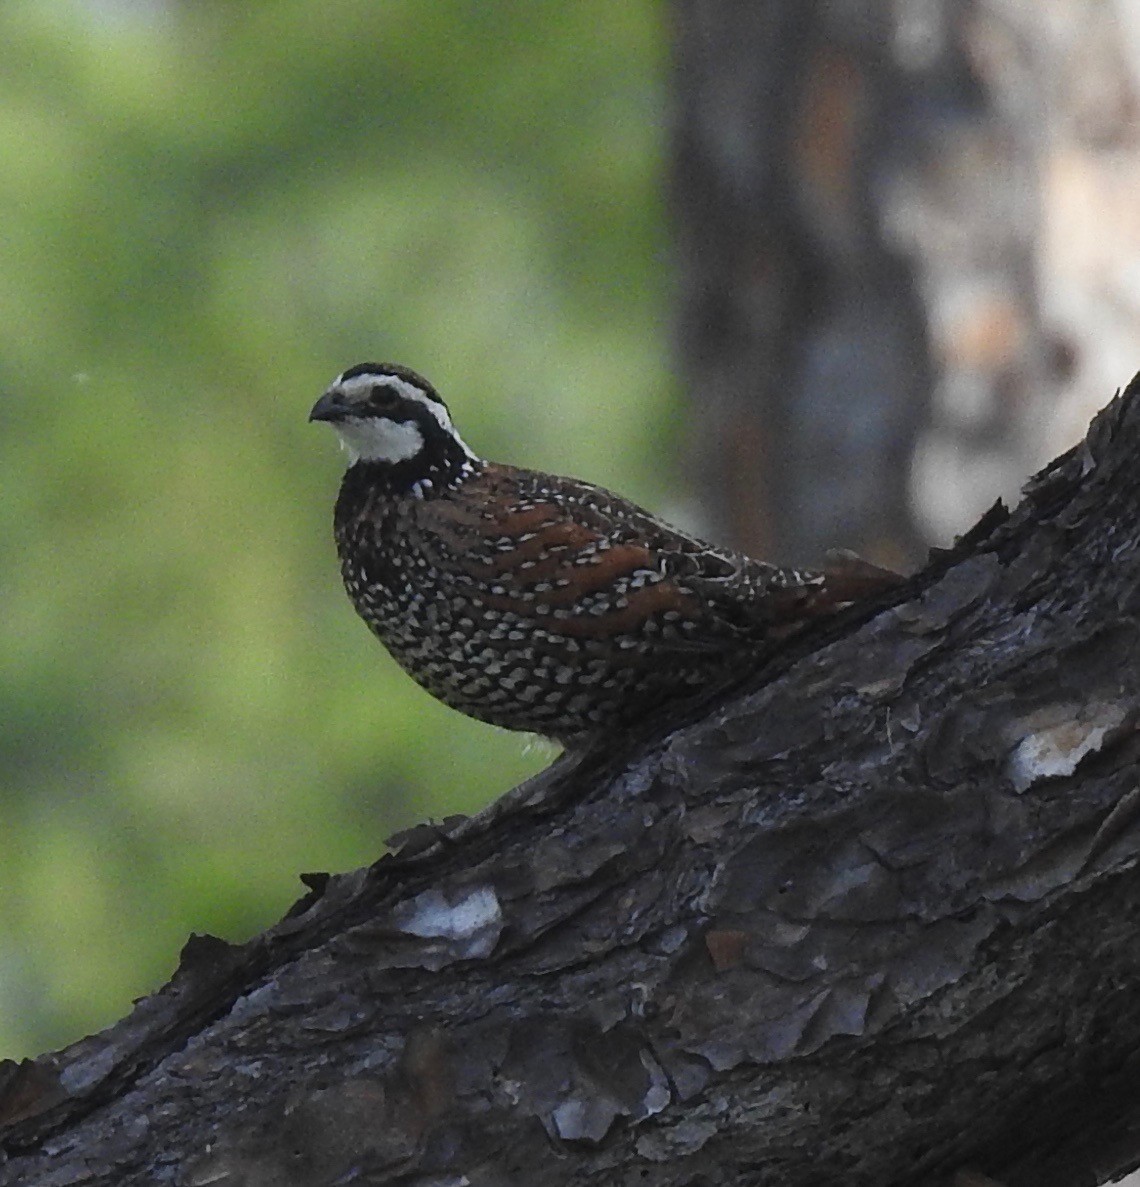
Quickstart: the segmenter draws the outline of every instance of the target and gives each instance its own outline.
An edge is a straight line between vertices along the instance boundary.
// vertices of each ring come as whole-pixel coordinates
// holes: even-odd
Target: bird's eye
[[[369,399],[370,406],[380,409],[390,409],[396,404],[398,396],[395,390],[387,384],[377,384],[372,387]]]

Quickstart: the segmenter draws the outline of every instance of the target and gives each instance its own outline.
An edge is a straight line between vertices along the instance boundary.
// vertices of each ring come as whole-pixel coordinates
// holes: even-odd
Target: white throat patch
[[[381,418],[366,418],[359,423],[345,422],[335,425],[352,460],[402,461],[414,456],[423,446],[422,433],[412,424],[400,424]],[[416,385],[397,376],[364,374],[346,379],[339,378],[335,381],[349,401],[365,401],[378,380],[397,390],[405,398],[424,407],[472,461],[477,457],[458,434],[445,407],[436,400],[430,398]],[[392,449],[404,451],[393,454]],[[357,429],[366,429],[360,434]]]
[[[334,424],[342,445],[348,454],[351,464],[361,461],[374,461],[394,464],[415,457],[424,447],[424,438],[418,427],[412,422],[401,423],[382,417],[372,417],[364,419],[350,419]]]

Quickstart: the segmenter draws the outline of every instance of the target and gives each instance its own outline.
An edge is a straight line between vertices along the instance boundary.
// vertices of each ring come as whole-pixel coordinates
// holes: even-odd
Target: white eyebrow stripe
[[[477,456],[467,445],[456,430],[445,406],[427,395],[417,385],[389,373],[378,372],[354,376],[346,380],[340,375],[332,386],[339,387],[349,400],[362,403],[367,399],[373,386],[381,383],[394,388],[403,397],[419,404],[433,416],[445,433],[451,436],[473,461]]]

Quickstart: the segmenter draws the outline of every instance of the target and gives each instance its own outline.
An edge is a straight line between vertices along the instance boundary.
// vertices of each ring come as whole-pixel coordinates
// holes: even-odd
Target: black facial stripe
[[[400,400],[397,406],[388,408],[384,415],[401,423],[412,423],[416,425],[425,441],[429,442],[442,436],[439,424],[423,406],[417,402],[406,400]]]
[[[401,392],[393,384],[378,382],[371,387],[368,402],[369,406],[378,409],[390,410],[401,403],[406,402]]]
[[[383,418],[399,424],[411,423],[416,425],[427,442],[439,438],[450,438],[451,434],[445,433],[437,419],[421,401],[407,397],[395,389],[377,385],[366,399],[355,404],[350,415],[363,420]]]

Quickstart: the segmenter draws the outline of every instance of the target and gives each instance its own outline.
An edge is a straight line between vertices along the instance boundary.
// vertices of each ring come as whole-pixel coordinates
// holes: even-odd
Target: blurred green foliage
[[[273,3],[11,0],[0,9],[0,710],[0,1056],[27,1054],[109,1023],[169,974],[191,929],[239,940],[274,921],[300,892],[298,871],[349,868],[374,860],[390,832],[423,818],[476,808],[549,760],[549,753],[439,707],[401,674],[352,614],[337,577],[329,520],[341,465],[331,434],[305,424],[309,405],[336,372],[361,359],[388,358],[421,368],[445,394],[467,439],[489,455],[590,477],[662,505],[674,394],[666,370],[667,243],[660,196],[667,33],[658,4],[594,0],[568,5],[447,0],[277,0]]]

